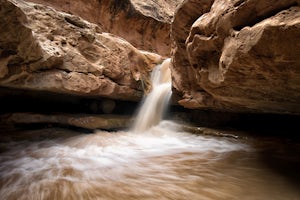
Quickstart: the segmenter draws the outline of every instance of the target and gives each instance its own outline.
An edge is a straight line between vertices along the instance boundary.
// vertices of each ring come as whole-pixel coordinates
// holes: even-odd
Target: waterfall
[[[170,57],[161,64],[155,67],[151,75],[152,89],[150,93],[144,97],[143,102],[138,112],[135,122],[133,126],[133,132],[139,133],[145,131],[151,127],[157,125],[162,119],[162,117],[168,105],[171,94],[171,75],[169,67],[170,63]]]

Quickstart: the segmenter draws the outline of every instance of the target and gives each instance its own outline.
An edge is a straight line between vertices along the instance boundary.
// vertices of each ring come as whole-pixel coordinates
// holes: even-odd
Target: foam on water
[[[74,186],[79,183],[86,183],[95,182],[96,188],[103,186],[104,182],[117,182],[129,176],[133,176],[151,173],[159,173],[164,172],[164,175],[177,179],[181,179],[172,173],[173,166],[165,166],[155,160],[164,157],[170,159],[176,160],[176,155],[187,154],[183,159],[192,159],[195,154],[198,159],[214,160],[219,159],[221,154],[232,151],[243,150],[247,148],[244,144],[237,144],[229,141],[192,135],[188,133],[174,131],[172,122],[164,121],[157,126],[153,127],[143,134],[138,135],[120,131],[121,132],[110,133],[100,131],[94,134],[85,135],[81,135],[65,139],[50,140],[37,142],[24,142],[17,144],[7,144],[12,149],[1,155],[0,160],[1,164],[0,169],[1,185],[0,196],[10,198],[17,194],[21,197],[28,198],[33,194],[39,197],[43,194],[47,196],[42,186],[46,184],[53,189],[53,184],[57,184],[65,181]],[[158,181],[160,177],[151,176],[151,179]],[[64,189],[69,191],[71,186],[64,186]],[[60,192],[63,197],[68,198],[64,194]]]
[[[202,199],[220,200],[231,199],[235,200],[242,199],[250,200],[255,199],[296,199],[300,195],[297,189],[280,177],[260,164],[255,152],[248,144],[234,139],[218,138],[194,135],[176,130],[177,125],[167,121],[163,121],[141,134],[122,131],[112,132],[99,131],[92,134],[83,134],[67,138],[38,141],[25,141],[5,144],[8,150],[0,154],[0,199],[102,199],[108,200],[123,199]]]

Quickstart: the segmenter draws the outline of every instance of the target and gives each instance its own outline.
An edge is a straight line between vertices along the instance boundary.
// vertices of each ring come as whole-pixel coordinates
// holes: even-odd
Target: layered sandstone
[[[15,88],[33,91],[43,91],[85,97],[103,97],[121,100],[139,101],[144,93],[150,90],[149,73],[155,65],[162,62],[163,56],[168,55],[171,49],[169,35],[171,20],[172,52],[172,75],[173,93],[178,95],[180,104],[187,108],[198,109],[202,108],[222,111],[300,114],[300,45],[300,5],[299,0],[266,1],[254,0],[235,0],[231,1],[221,0],[180,0],[172,1],[166,0],[152,1],[126,0],[122,1],[110,0],[73,1],[67,0],[58,1],[30,0],[52,6],[68,14],[43,5],[15,0],[0,0],[0,87]],[[162,54],[160,55],[139,50],[137,48]],[[175,8],[181,2],[172,20]],[[117,36],[125,37],[127,41]]]
[[[124,0],[120,1],[116,0],[91,0],[87,1],[83,0],[78,0],[74,1],[68,0],[27,0],[30,1],[51,6],[55,8],[81,17],[89,21],[97,24],[101,26],[105,32],[113,33],[125,39],[137,48],[158,53],[167,57],[170,53],[170,25],[176,6],[183,0]]]
[[[161,56],[151,53],[143,52],[138,50],[125,40],[121,38],[111,34],[103,32],[102,28],[86,21],[77,16],[57,11],[49,7],[37,4],[11,0],[0,0],[1,7],[0,16],[0,86],[11,88],[26,89],[93,97],[107,97],[115,99],[128,100],[138,100],[142,97],[143,91],[139,80],[146,84],[143,85],[149,86],[148,75],[152,68],[157,64],[161,62]]]
[[[108,115],[94,115],[72,114],[53,114],[51,115],[27,113],[14,113],[12,114],[0,115],[0,118],[2,122],[1,125],[2,126],[14,128],[15,126],[26,125],[32,126],[40,124],[51,126],[52,125],[59,125],[65,127],[72,127],[88,129],[98,129],[113,130],[117,129],[126,128],[130,125],[131,121],[130,117],[126,116]]]
[[[172,73],[174,90],[183,98],[178,102],[183,106],[196,109],[205,108],[229,111],[250,112],[289,113],[300,114],[300,12],[299,1],[288,0],[278,1],[270,1],[250,0],[246,1],[236,0],[232,1],[218,0],[208,0],[204,1],[186,0],[177,11],[172,26],[172,36],[174,41],[173,62]]]

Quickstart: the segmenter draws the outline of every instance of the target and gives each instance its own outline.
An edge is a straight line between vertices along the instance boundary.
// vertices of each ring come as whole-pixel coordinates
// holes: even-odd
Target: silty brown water
[[[298,144],[280,140],[262,139],[232,139],[216,137],[198,136],[175,130],[172,122],[164,121],[141,134],[120,131],[112,133],[100,131],[92,134],[80,134],[76,136],[38,141],[21,141],[2,144],[6,146],[6,150],[0,154],[0,193],[1,199],[103,199],[107,200],[124,199],[166,199],[225,200],[229,199],[262,200],[270,199],[279,200],[296,200],[300,198],[299,183],[297,176],[299,164],[298,152],[300,148]]]

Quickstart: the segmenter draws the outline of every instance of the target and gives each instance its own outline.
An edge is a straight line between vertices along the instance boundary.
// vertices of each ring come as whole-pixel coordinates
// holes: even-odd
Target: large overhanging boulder
[[[11,0],[0,0],[0,86],[4,87],[35,90],[84,96],[101,97],[105,97],[123,100],[138,100],[142,97],[143,91],[139,81],[144,82],[146,86],[149,86],[148,76],[153,66],[161,62],[162,57],[152,53],[143,52],[138,50],[125,40],[112,34],[106,33],[98,26],[73,15],[57,11],[49,7],[37,4]]]
[[[287,0],[278,1],[274,0],[270,1],[252,0],[244,1],[208,0],[204,1],[186,0],[177,11],[172,26],[172,36],[174,41],[173,62],[172,70],[174,91],[181,95],[180,104],[188,108],[204,108],[238,112],[260,112],[300,114],[300,12],[299,1]],[[179,31],[181,26],[184,30]]]

